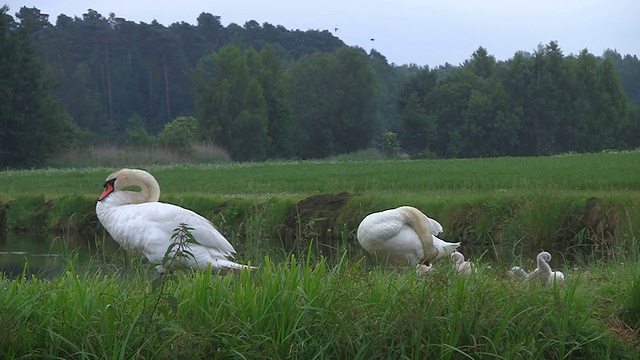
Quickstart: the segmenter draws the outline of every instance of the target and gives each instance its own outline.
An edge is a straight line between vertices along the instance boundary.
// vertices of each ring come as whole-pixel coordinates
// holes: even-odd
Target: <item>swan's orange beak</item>
[[[114,191],[114,187],[115,179],[111,179],[113,180],[109,180],[104,183],[104,190],[100,196],[98,200],[99,201],[103,200],[106,197]]]

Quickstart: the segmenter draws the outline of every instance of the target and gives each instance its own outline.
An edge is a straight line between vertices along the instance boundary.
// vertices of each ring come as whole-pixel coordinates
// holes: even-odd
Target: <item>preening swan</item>
[[[553,284],[554,281],[560,281],[564,280],[564,276],[561,272],[557,271],[552,271],[549,262],[551,261],[551,257],[550,253],[544,251],[537,254],[537,268],[527,276],[527,281],[539,281],[545,284]]]
[[[145,171],[134,169],[121,169],[109,175],[104,184],[104,191],[100,196],[96,205],[96,212],[98,219],[113,239],[125,249],[141,252],[152,264],[158,264],[157,269],[162,273],[166,270],[160,265],[168,248],[172,243],[172,236],[174,231],[182,222],[192,228],[191,232],[198,244],[190,244],[188,249],[194,257],[175,257],[181,265],[194,268],[206,269],[210,263],[213,270],[237,270],[249,267],[230,260],[235,253],[234,248],[214,226],[210,221],[190,210],[175,205],[159,202],[160,188],[154,177]],[[131,186],[139,186],[142,191],[138,192],[124,189]]]
[[[442,226],[435,220],[428,217],[416,208],[409,206],[403,206],[396,208],[374,213],[367,215],[360,224],[357,231],[357,237],[360,244],[367,252],[393,265],[407,265],[416,266],[421,263],[426,263],[430,265],[436,261],[451,254],[461,243],[450,243],[436,237],[442,230]]]
[[[471,262],[465,260],[463,254],[455,250],[450,256],[455,265],[456,272],[460,275],[469,276],[473,271],[474,273],[477,271]]]

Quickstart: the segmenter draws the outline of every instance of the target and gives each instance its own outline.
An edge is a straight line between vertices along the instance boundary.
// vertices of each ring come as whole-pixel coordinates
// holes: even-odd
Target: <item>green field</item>
[[[179,272],[161,279],[148,264],[121,251],[97,255],[89,265],[78,265],[73,248],[78,241],[109,243],[92,210],[105,178],[113,169],[99,168],[0,172],[3,226],[6,231],[59,232],[65,248],[63,273],[50,279],[37,275],[0,279],[0,353],[6,357],[79,358],[350,358],[357,359],[386,358],[599,359],[638,358],[640,316],[640,269],[638,244],[640,224],[640,152],[528,158],[396,161],[283,162],[197,166],[146,167],[157,179],[162,189],[161,200],[188,207],[211,219],[239,250],[239,260],[260,266],[254,273],[213,276],[206,273]],[[462,242],[467,255],[480,266],[478,274],[469,278],[456,277],[447,258],[425,277],[416,277],[412,269],[396,270],[376,263],[358,248],[354,233],[360,220],[370,212],[409,203],[439,220],[445,227],[444,239]],[[504,275],[510,265],[534,266],[527,254],[543,249],[553,252],[553,266],[565,272],[566,282],[550,288],[515,282]]]
[[[318,193],[347,191],[365,194],[422,194],[432,196],[452,196],[501,191],[546,191],[550,189],[571,192],[595,193],[613,191],[631,191],[640,189],[640,152],[629,152],[545,157],[391,161],[279,162],[193,166],[178,166],[144,167],[158,179],[164,194],[195,193],[222,195],[265,196],[271,194],[295,194],[308,195]],[[53,196],[72,194],[98,194],[105,177],[115,169],[99,168],[61,169],[0,172],[0,194],[11,197],[21,194],[42,194]]]

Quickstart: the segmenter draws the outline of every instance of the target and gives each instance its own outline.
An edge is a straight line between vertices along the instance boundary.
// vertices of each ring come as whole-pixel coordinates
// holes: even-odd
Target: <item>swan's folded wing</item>
[[[152,221],[158,227],[164,229],[166,234],[173,234],[176,228],[183,223],[192,228],[191,233],[200,245],[220,251],[223,255],[230,256],[236,253],[234,248],[227,240],[214,226],[211,222],[193,211],[175,205],[157,202],[153,203],[138,204],[138,206],[149,207],[148,211],[140,211],[141,215],[148,221]]]
[[[405,226],[404,220],[396,216],[381,216],[386,213],[376,213],[368,216],[362,221],[358,228],[358,240],[367,243],[376,243],[383,242],[399,234]]]

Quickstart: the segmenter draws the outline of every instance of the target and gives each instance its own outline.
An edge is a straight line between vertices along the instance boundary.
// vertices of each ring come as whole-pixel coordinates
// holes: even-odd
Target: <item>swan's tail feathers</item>
[[[459,242],[455,243],[446,243],[444,246],[445,252],[450,256],[454,251],[455,253],[456,249],[462,244]]]
[[[258,267],[236,263],[232,261],[224,259],[217,259],[211,263],[212,270],[217,270],[225,272],[230,271],[238,272],[243,270],[248,269],[252,271],[258,269]]]

